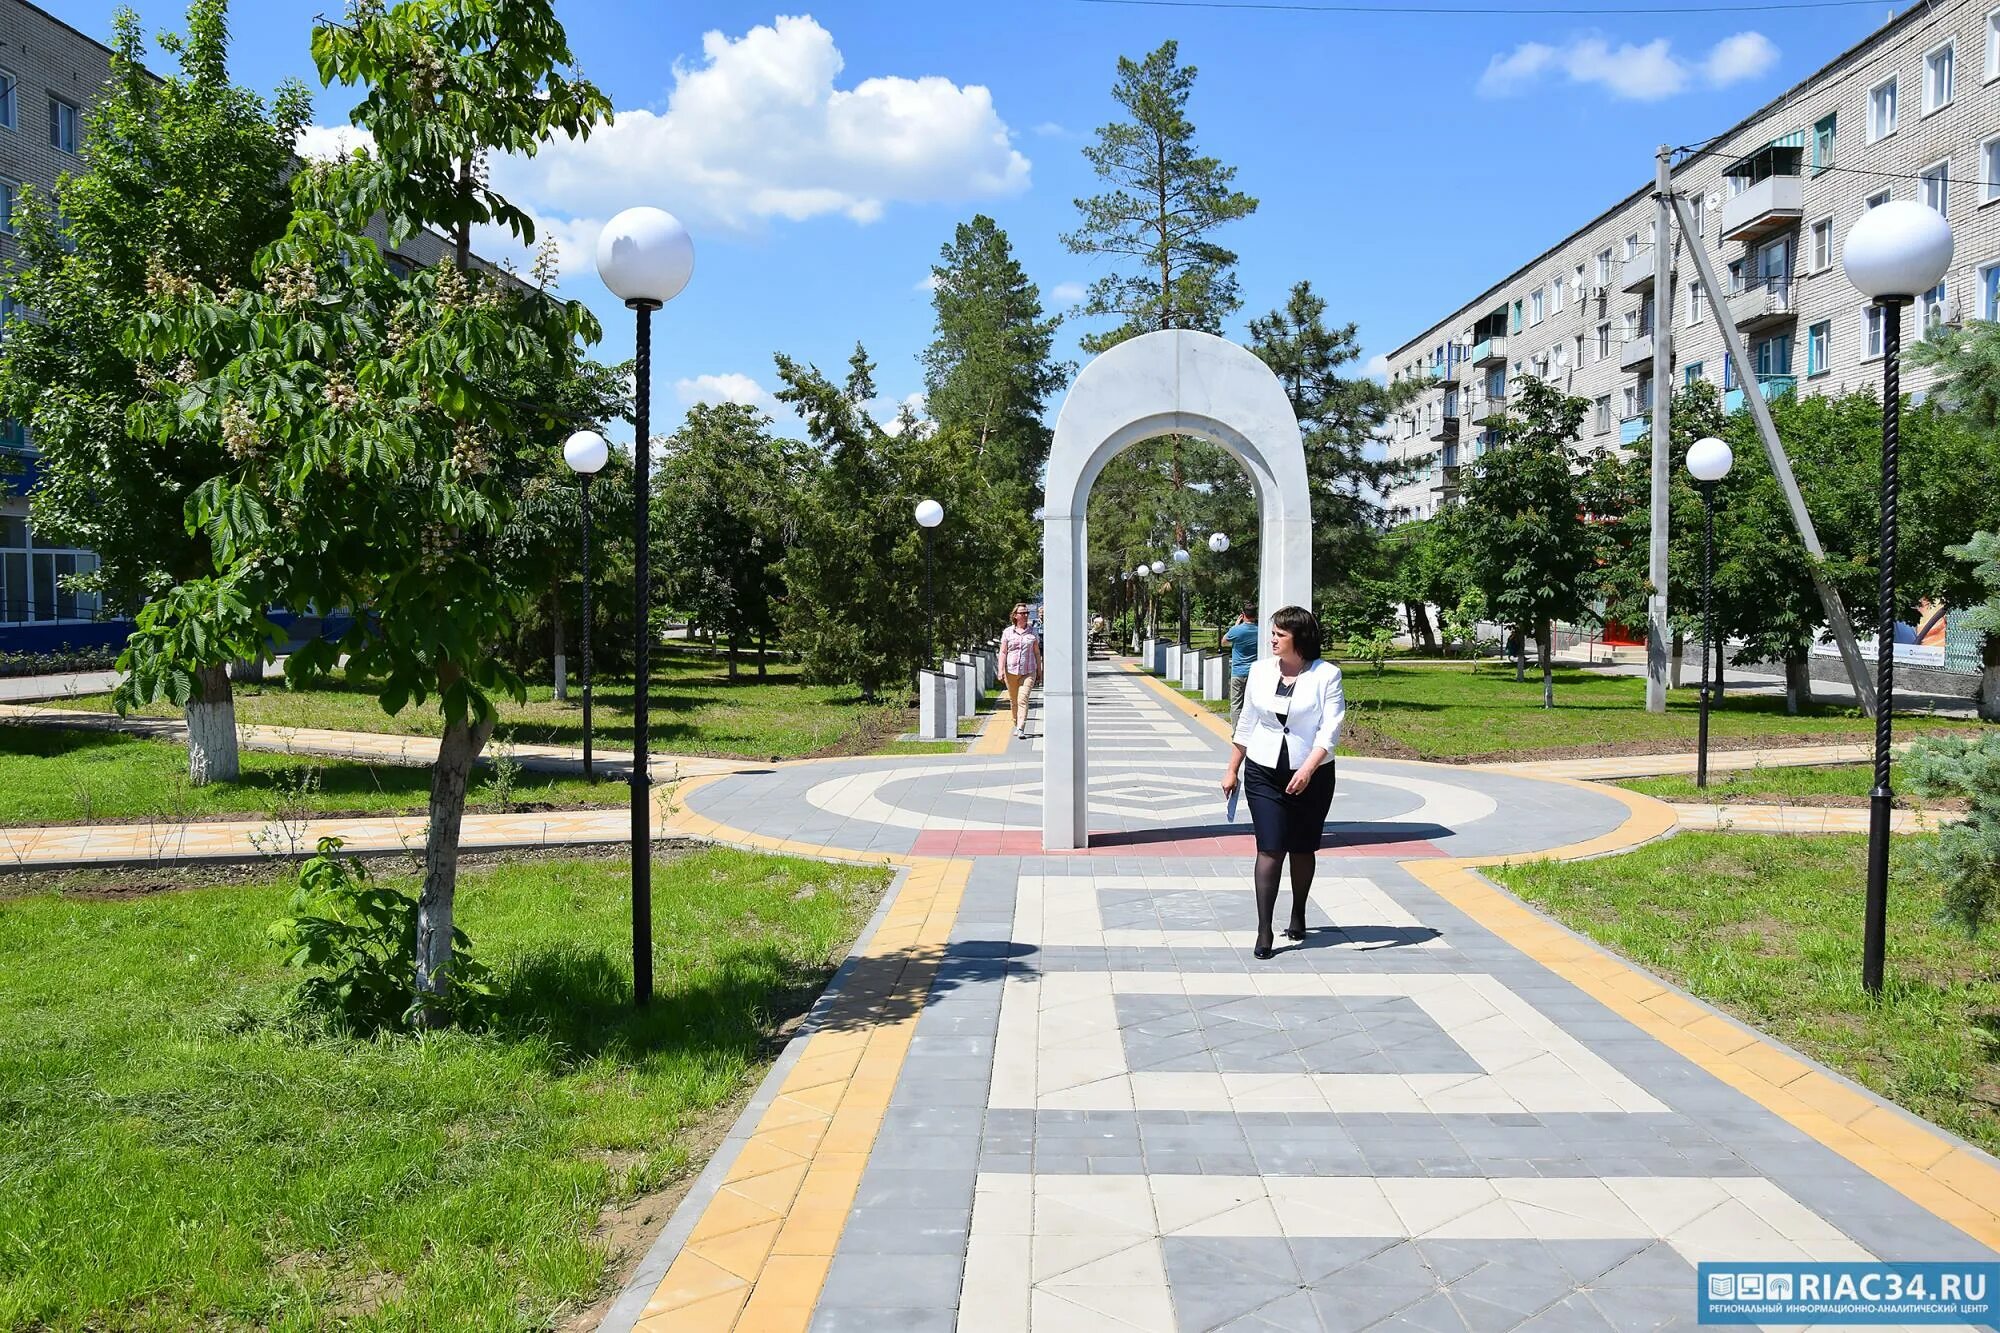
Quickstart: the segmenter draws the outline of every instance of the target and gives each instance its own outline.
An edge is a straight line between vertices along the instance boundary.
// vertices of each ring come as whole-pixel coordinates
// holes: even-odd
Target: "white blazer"
[[[1345,705],[1340,668],[1324,658],[1313,662],[1297,678],[1291,698],[1282,700],[1277,693],[1281,677],[1277,658],[1266,656],[1253,663],[1233,740],[1244,747],[1247,757],[1268,768],[1278,767],[1281,745],[1288,754],[1291,769],[1297,769],[1314,748],[1324,748],[1331,756],[1344,721]],[[1277,716],[1285,712],[1287,721],[1281,725]]]

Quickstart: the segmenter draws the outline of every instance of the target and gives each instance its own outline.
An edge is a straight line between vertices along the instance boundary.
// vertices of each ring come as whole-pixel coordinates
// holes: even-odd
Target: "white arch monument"
[[[1260,623],[1285,604],[1311,606],[1311,517],[1307,474],[1299,427],[1281,383],[1261,360],[1234,342],[1201,332],[1165,330],[1134,337],[1098,357],[1081,370],[1058,416],[1046,477],[1044,514],[1045,752],[1043,843],[1046,850],[1079,849],[1087,844],[1086,618],[1088,562],[1086,510],[1089,493],[1106,462],[1124,449],[1146,439],[1176,434],[1203,438],[1226,449],[1244,465],[1252,480],[1260,517]]]

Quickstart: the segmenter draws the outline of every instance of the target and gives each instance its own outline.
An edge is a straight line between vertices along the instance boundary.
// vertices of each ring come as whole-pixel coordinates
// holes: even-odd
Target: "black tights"
[[[1258,917],[1257,946],[1271,948],[1273,936],[1273,917],[1279,890],[1281,871],[1287,858],[1286,853],[1268,853],[1261,850],[1257,853],[1253,875]],[[1307,851],[1289,853],[1293,896],[1290,927],[1301,934],[1305,926],[1305,909],[1316,868],[1316,853]]]

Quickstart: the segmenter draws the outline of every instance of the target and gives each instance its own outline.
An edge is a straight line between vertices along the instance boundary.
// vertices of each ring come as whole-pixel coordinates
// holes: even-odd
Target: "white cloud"
[[[1580,36],[1559,47],[1537,42],[1520,43],[1511,52],[1493,55],[1476,88],[1481,96],[1504,97],[1525,91],[1556,72],[1575,84],[1600,86],[1617,98],[1640,101],[1658,100],[1684,91],[1698,77],[1717,88],[1763,74],[1778,61],[1777,47],[1761,33],[1745,31],[1719,41],[1699,62],[1692,63],[1675,55],[1667,38],[1659,38],[1643,43],[1612,44],[1600,36]]]
[[[785,405],[753,378],[738,371],[721,374],[705,374],[677,380],[674,387],[680,402],[686,405],[732,403],[753,407],[774,418],[787,411]]]
[[[1778,47],[1761,33],[1747,30],[1724,39],[1711,50],[1704,63],[1704,73],[1709,82],[1718,87],[1761,76],[1775,65],[1779,57]]]
[[[1070,131],[1060,124],[1052,121],[1045,121],[1034,126],[1033,133],[1039,137],[1056,138],[1065,138],[1070,137]]]
[[[294,145],[295,150],[300,157],[312,160],[330,159],[348,154],[358,148],[374,146],[372,136],[368,131],[352,126],[327,126],[311,125],[304,127]]]
[[[831,33],[810,17],[781,17],[735,38],[714,30],[704,35],[701,61],[677,65],[665,110],[624,109],[586,140],[550,143],[534,159],[515,157],[494,163],[495,185],[525,206],[571,216],[606,218],[635,198],[665,199],[687,222],[750,231],[773,219],[799,220],[832,214],[867,224],[897,203],[966,201],[1016,193],[1028,187],[1030,167],[983,85],[957,85],[942,76],[876,76],[842,89],[835,84],[844,62]]]
[[[1386,383],[1389,373],[1389,362],[1386,354],[1376,354],[1368,359],[1364,368],[1364,374],[1369,378]]]
[[[942,284],[942,280],[936,272],[932,272],[914,284],[913,290],[927,294],[936,292]]]
[[[1075,282],[1065,282],[1057,284],[1050,289],[1049,296],[1052,302],[1063,304],[1073,304],[1083,299],[1086,293],[1085,285]]]
[[[881,399],[873,400],[868,406],[875,418],[889,435],[898,435],[903,427],[900,419],[901,409],[908,407],[918,422],[919,439],[928,430],[931,423],[924,416],[927,401],[925,392],[914,391],[899,401],[892,401]]]

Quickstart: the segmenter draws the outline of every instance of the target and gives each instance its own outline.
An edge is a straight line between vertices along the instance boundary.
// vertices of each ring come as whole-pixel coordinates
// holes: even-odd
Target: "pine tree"
[[[993,482],[1013,494],[1023,510],[1039,502],[1039,479],[1052,435],[1044,420],[1050,399],[1065,385],[1071,368],[1050,359],[1058,318],[1044,316],[1039,292],[1013,255],[1006,233],[988,216],[978,215],[958,227],[933,267],[936,332],[923,357],[927,413],[941,432],[963,434]]]
[[[1098,354],[1131,337],[1158,330],[1187,329],[1217,333],[1240,304],[1234,270],[1238,255],[1213,239],[1220,227],[1254,213],[1258,200],[1232,187],[1236,169],[1198,151],[1187,108],[1198,69],[1179,63],[1177,42],[1169,40],[1140,61],[1120,57],[1113,96],[1130,118],[1105,124],[1084,153],[1107,192],[1076,200],[1080,225],[1062,238],[1072,253],[1109,257],[1124,267],[1093,280],[1078,313],[1118,319],[1114,327],[1079,340],[1085,351]],[[1199,490],[1241,475],[1241,470],[1215,446],[1177,436],[1138,444],[1107,465],[1099,483],[1109,491],[1160,494],[1167,515],[1163,543],[1186,544]],[[1164,487],[1118,476],[1128,472],[1152,472],[1165,479]]]

